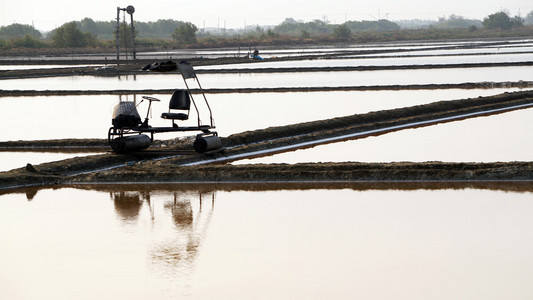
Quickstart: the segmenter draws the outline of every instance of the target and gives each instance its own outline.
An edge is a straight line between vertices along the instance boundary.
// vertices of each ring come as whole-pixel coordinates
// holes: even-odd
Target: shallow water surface
[[[96,152],[68,153],[46,152],[10,152],[0,151],[0,156],[1,160],[0,167],[0,172],[25,167],[29,163],[33,165],[50,162],[62,160],[71,158],[92,155],[103,154]]]
[[[217,130],[221,136],[226,136],[244,131],[330,118],[373,111],[424,104],[442,100],[450,100],[491,95],[514,91],[518,89],[470,89],[468,90],[429,90],[381,91],[317,92],[280,93],[220,94],[207,94],[213,113]],[[46,96],[24,97],[0,97],[0,104],[5,117],[0,118],[0,127],[14,129],[2,132],[1,141],[77,138],[107,138],[107,133],[110,126],[113,108],[120,100],[141,102],[141,95],[126,95],[122,96],[108,95],[97,96]],[[153,104],[150,125],[155,126],[170,126],[170,122],[160,118],[161,113],[168,111],[168,102],[171,95],[152,95],[162,100]],[[143,120],[146,116],[147,102],[139,103],[138,110]],[[159,139],[183,136],[183,134],[156,135]],[[197,121],[194,111],[189,121],[185,122],[191,126]],[[204,123],[209,121],[204,109],[201,118]]]
[[[343,162],[347,161],[368,162],[388,162],[411,161],[415,162],[434,161],[459,162],[533,161],[533,124],[530,120],[533,116],[533,109],[524,109],[486,117],[481,117],[424,127],[393,132],[378,136],[318,146],[311,148],[278,154],[271,156],[234,162],[234,164],[259,163],[290,163],[313,162]]]
[[[420,56],[406,57],[381,57],[377,58],[365,57],[358,57],[339,59],[318,59],[294,61],[281,61],[255,62],[243,64],[218,65],[202,67],[196,69],[228,69],[232,68],[241,69],[274,68],[318,67],[379,66],[419,65],[430,64],[457,64],[480,63],[522,62],[526,62],[533,61],[533,53],[514,53],[510,54],[475,55],[461,56]]]
[[[533,259],[533,228],[531,192],[504,192],[496,190],[461,189],[453,190],[325,189],[264,191],[222,190],[166,189],[103,187],[98,190],[81,190],[69,188],[38,190],[30,189],[24,194],[0,195],[0,266],[0,297],[4,299],[183,299],[252,299],[256,298],[297,299],[323,298],[336,299],[372,298],[381,299],[526,298],[531,294]]]
[[[533,75],[529,66],[513,66],[509,67],[496,67],[452,69],[429,69],[358,71],[278,73],[200,74],[199,77],[203,88],[265,88],[288,87],[325,87],[398,85],[421,84],[446,84],[472,82],[478,82],[533,81]],[[1,81],[3,89],[17,90],[123,90],[158,89],[181,89],[186,88],[179,74],[150,74],[109,77],[80,76],[20,79],[7,79]]]

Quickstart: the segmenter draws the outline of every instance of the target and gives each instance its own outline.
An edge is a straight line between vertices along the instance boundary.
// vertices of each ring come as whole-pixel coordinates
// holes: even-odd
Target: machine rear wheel
[[[219,149],[222,147],[222,143],[220,138],[215,134],[213,135],[208,135],[210,136],[202,135],[197,135],[197,136],[193,144],[193,147],[195,151],[199,153],[203,153]]]
[[[144,134],[140,134],[138,135],[134,135],[114,138],[114,139],[110,141],[110,145],[113,151],[117,153],[125,153],[145,149],[149,147],[151,143],[150,137]]]

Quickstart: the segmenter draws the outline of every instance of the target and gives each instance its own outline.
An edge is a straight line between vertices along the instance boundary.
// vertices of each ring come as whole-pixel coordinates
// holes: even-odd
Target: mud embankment
[[[53,139],[49,140],[35,140],[31,141],[25,140],[0,142],[0,152],[5,151],[13,152],[17,151],[24,152],[56,152],[60,153],[99,152],[110,152],[111,150],[107,139]],[[183,152],[193,151],[193,147],[188,144],[192,143],[186,139],[170,139],[168,140],[155,140],[150,147],[153,149],[158,149],[160,153],[167,149],[177,150],[177,149]]]
[[[8,141],[0,142],[0,151],[34,151],[45,152],[43,151],[52,152],[100,152],[109,150],[109,146],[106,139],[52,139],[50,140],[24,141],[25,140],[13,141]]]
[[[507,88],[521,88],[519,89],[533,88],[533,81],[507,81],[505,82],[473,82],[461,83],[439,84],[419,84],[397,85],[378,85],[356,86],[336,86],[290,87],[254,88],[214,88],[204,89],[203,92],[207,94],[232,93],[275,93],[298,92],[340,91],[379,91],[402,90],[426,90],[449,89],[484,89]],[[154,95],[168,95],[173,93],[175,89],[150,89],[128,90],[4,90],[0,89],[0,97],[29,96],[67,96],[90,95],[129,95],[133,94]],[[194,93],[201,92],[196,89],[190,89]]]
[[[162,166],[144,165],[128,166],[123,168],[81,175],[70,178],[69,183],[86,182],[136,182],[140,183],[149,182],[252,182],[277,181],[295,182],[362,181],[374,182],[381,181],[502,181],[528,181],[533,180],[533,162],[491,163],[447,163],[437,162],[415,163],[404,162],[400,163],[365,163],[348,162],[344,163],[335,163],[285,164],[220,165],[186,166],[168,165]]]

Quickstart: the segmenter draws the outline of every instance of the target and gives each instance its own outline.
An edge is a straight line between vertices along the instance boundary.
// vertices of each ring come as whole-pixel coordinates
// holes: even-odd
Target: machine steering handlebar
[[[159,102],[162,100],[153,97],[147,96],[142,96],[142,98],[147,100],[150,101],[154,101]]]

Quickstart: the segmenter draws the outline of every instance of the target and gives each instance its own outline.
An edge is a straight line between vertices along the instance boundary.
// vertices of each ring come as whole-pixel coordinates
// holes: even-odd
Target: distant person
[[[254,51],[252,55],[252,58],[258,60],[263,60],[263,58],[259,56],[259,51],[256,49],[258,48],[254,49]]]

